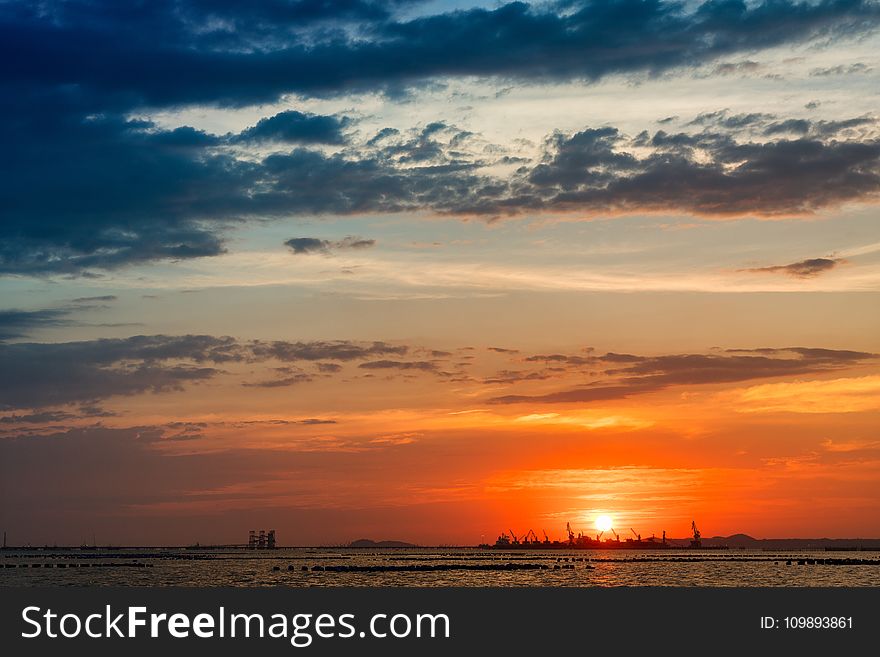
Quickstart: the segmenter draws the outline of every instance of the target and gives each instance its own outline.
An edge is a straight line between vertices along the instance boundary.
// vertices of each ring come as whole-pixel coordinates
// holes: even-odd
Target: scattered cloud
[[[61,422],[78,417],[76,415],[68,412],[60,411],[42,411],[40,412],[35,412],[23,415],[9,415],[0,417],[0,424],[45,424]]]
[[[287,387],[302,383],[312,382],[314,379],[313,375],[307,373],[298,371],[293,371],[289,368],[275,368],[282,376],[282,378],[265,380],[257,382],[243,382],[242,385],[246,387],[255,387],[268,388]]]
[[[157,260],[200,258],[225,253],[225,230],[245,219],[308,215],[345,215],[426,211],[449,216],[494,218],[532,213],[578,213],[583,217],[622,213],[660,212],[712,216],[800,216],[847,202],[871,200],[880,192],[880,141],[873,116],[834,121],[783,120],[761,113],[731,115],[725,111],[701,114],[689,124],[700,131],[642,133],[631,138],[613,127],[591,128],[572,134],[554,133],[546,141],[536,164],[522,164],[504,178],[489,168],[497,158],[487,158],[483,147],[468,148],[471,134],[444,123],[432,123],[412,134],[395,132],[371,147],[371,139],[331,154],[300,146],[259,157],[242,157],[204,142],[182,146],[151,123],[112,116],[40,116],[38,111],[19,122],[8,143],[22,161],[35,151],[43,153],[39,166],[16,166],[6,176],[10,210],[0,230],[0,274],[79,274]],[[306,236],[285,242],[295,255],[372,248],[376,240],[352,236],[337,240]],[[38,149],[47,131],[56,136]],[[58,99],[42,99],[38,107]],[[767,132],[762,142],[755,131]]]
[[[67,317],[71,312],[66,309],[57,309],[23,310],[9,309],[0,311],[0,341],[23,337],[35,329],[67,326],[73,323]]]
[[[0,409],[40,408],[80,402],[91,402],[113,396],[179,390],[186,384],[208,380],[218,374],[220,370],[205,365],[241,360],[244,356],[239,346],[233,339],[200,335],[168,336],[160,335],[61,343],[26,343],[0,344]]]
[[[347,236],[340,240],[331,240],[305,237],[288,239],[284,244],[289,247],[294,254],[308,254],[319,253],[325,255],[330,255],[333,251],[346,250],[362,250],[370,248],[376,245],[376,240],[353,236]]]
[[[303,342],[244,342],[234,338],[203,335],[166,336],[155,335],[61,343],[22,343],[0,344],[0,409],[43,408],[80,402],[92,402],[110,397],[180,390],[187,384],[210,380],[223,372],[215,366],[236,363],[278,361],[284,363],[319,361],[353,361],[385,356],[405,356],[410,347],[381,342],[325,341]],[[292,367],[284,366],[274,368],[279,378],[242,384],[249,387],[283,387],[311,381],[314,375]],[[431,363],[380,360],[369,364],[369,368],[395,367],[399,369],[429,370]],[[317,362],[318,371],[326,373],[338,372],[337,363]]]
[[[823,257],[808,259],[785,265],[768,266],[755,268],[744,269],[739,271],[755,273],[779,273],[796,278],[813,278],[822,274],[830,271],[847,261],[840,258]]]
[[[496,404],[538,403],[564,403],[606,401],[659,391],[672,386],[707,385],[830,371],[875,359],[878,355],[865,352],[793,347],[782,349],[765,348],[728,350],[722,354],[686,354],[645,357],[629,356],[620,359],[615,353],[596,357],[593,366],[606,362],[603,378],[572,389],[540,394],[498,396],[487,401]],[[625,367],[616,367],[620,363],[624,363]]]
[[[845,75],[870,73],[873,68],[861,62],[858,62],[850,65],[839,65],[831,67],[821,68],[816,68],[810,71],[810,75],[814,77],[821,77]]]
[[[484,378],[482,382],[488,385],[496,385],[500,384],[504,385],[513,384],[529,381],[545,380],[551,378],[551,373],[543,371],[505,370],[501,370],[492,376]]]
[[[73,299],[70,303],[79,304],[106,303],[115,302],[119,298],[115,295],[101,295],[99,296],[81,297]]]
[[[379,341],[368,343],[341,341],[334,341],[292,342],[284,341],[265,342],[257,341],[250,344],[249,348],[254,355],[259,358],[274,358],[283,362],[300,361],[319,361],[323,360],[350,361],[385,355],[405,355],[409,350],[409,346],[399,345],[394,345]]]
[[[762,65],[758,62],[750,60],[745,60],[737,62],[722,62],[715,67],[713,73],[720,76],[741,75],[747,75],[756,73],[762,70]]]
[[[81,275],[143,263],[217,256],[226,252],[226,232],[246,219],[423,211],[467,218],[569,212],[591,215],[656,211],[714,216],[768,216],[808,214],[822,208],[877,196],[880,149],[876,135],[856,134],[842,140],[832,124],[778,124],[796,128],[797,139],[754,140],[752,133],[738,137],[728,131],[753,129],[766,115],[703,116],[702,132],[659,133],[631,139],[611,126],[551,135],[535,164],[444,121],[433,121],[413,132],[387,126],[368,136],[351,129],[356,116],[313,114],[302,107],[284,109],[236,133],[215,134],[183,124],[170,129],[147,118],[157,111],[202,107],[232,108],[341,94],[385,92],[400,99],[407,89],[449,78],[489,77],[530,82],[599,80],[610,75],[675,73],[683,68],[713,66],[719,75],[752,70],[758,63],[739,56],[776,46],[867,35],[880,26],[880,8],[872,0],[820,0],[806,4],[790,0],[756,4],[599,1],[530,4],[515,2],[489,8],[401,11],[408,2],[272,3],[260,9],[196,0],[150,3],[125,11],[109,0],[48,4],[6,3],[0,13],[1,60],[18,63],[5,79],[0,135],[7,155],[2,166],[4,220],[0,229],[0,275]],[[295,253],[326,252],[358,245],[304,237],[289,246]],[[517,164],[513,173],[500,175],[495,164]]]
[[[260,120],[256,125],[246,129],[232,138],[233,141],[250,143],[271,142],[311,144],[341,144],[346,141],[342,130],[351,122],[347,117],[324,116],[290,110]]]
[[[571,365],[585,365],[595,363],[597,359],[593,356],[570,355],[560,354],[540,354],[527,357],[523,360],[526,362],[538,362]]]
[[[437,368],[436,363],[429,361],[405,361],[383,360],[362,363],[358,367],[363,369],[376,370],[416,370],[428,372],[434,372]]]

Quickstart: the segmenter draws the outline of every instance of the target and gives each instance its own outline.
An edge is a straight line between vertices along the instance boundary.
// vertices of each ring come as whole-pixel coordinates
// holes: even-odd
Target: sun
[[[596,518],[595,523],[596,528],[600,531],[604,532],[610,530],[613,526],[613,520],[610,516],[606,515],[601,515]]]

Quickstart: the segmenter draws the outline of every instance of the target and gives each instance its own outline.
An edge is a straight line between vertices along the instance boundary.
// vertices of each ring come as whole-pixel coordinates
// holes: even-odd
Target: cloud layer
[[[212,134],[185,125],[169,130],[143,118],[154,111],[200,106],[239,107],[274,101],[291,92],[304,97],[357,92],[391,92],[451,77],[488,77],[539,84],[555,80],[596,80],[613,74],[657,74],[705,64],[720,57],[788,44],[863,36],[877,29],[880,7],[872,0],[771,1],[755,4],[729,0],[690,5],[658,0],[619,0],[506,5],[436,13],[406,1],[272,2],[253,7],[217,0],[161,0],[130,8],[105,0],[77,0],[73,2],[5,3],[0,10],[0,88],[6,101],[0,109],[0,134],[8,156],[0,164],[0,274],[76,274],[146,262],[216,256],[226,252],[226,231],[246,220],[307,215],[424,212],[491,218],[535,212],[575,212],[587,215],[651,211],[733,216],[805,214],[842,203],[876,198],[880,151],[873,117],[855,117],[847,122],[810,121],[796,117],[707,113],[679,131],[629,136],[611,126],[550,135],[537,162],[473,141],[473,133],[436,121],[414,134],[389,126],[372,135],[359,135],[353,117],[315,114],[296,107],[263,118],[238,133]],[[498,165],[522,165],[510,175],[498,173]],[[317,250],[347,247],[328,243]]]
[[[645,356],[618,353],[542,354],[524,356],[512,351],[500,352],[511,362],[519,363],[520,369],[503,369],[480,379],[464,372],[454,353],[385,342],[329,341],[247,341],[207,335],[157,335],[61,343],[0,343],[0,410],[37,409],[74,404],[94,404],[110,397],[173,391],[226,374],[245,387],[274,388],[293,386],[341,374],[344,364],[353,364],[368,377],[377,374],[393,376],[430,375],[436,383],[506,386],[561,383],[574,378],[587,381],[576,387],[537,394],[512,394],[492,397],[488,401],[495,404],[586,402],[619,399],[672,387],[719,384],[833,371],[873,361],[878,355],[866,352],[803,347],[734,349],[723,352]],[[271,376],[255,381],[250,374],[231,372],[237,364],[249,365],[265,364],[264,372]],[[484,369],[484,363],[467,361]],[[101,414],[98,409],[86,414]]]
[[[544,403],[580,403],[621,399],[665,389],[671,386],[707,385],[824,372],[851,366],[877,358],[876,354],[855,351],[792,347],[784,349],[763,348],[757,349],[737,349],[718,354],[684,354],[644,357],[626,354],[608,354],[588,358],[591,369],[600,369],[609,378],[599,378],[576,388],[535,395],[505,395],[489,399],[492,404]],[[582,367],[585,363],[575,362],[576,367]]]
[[[624,0],[548,3],[535,6],[514,2],[492,9],[476,8],[400,20],[391,11],[400,3],[347,3],[322,13],[306,10],[321,3],[268,3],[269,10],[216,1],[153,2],[136,8],[120,8],[116,2],[94,0],[33,6],[19,2],[4,6],[0,28],[1,60],[8,63],[2,73],[11,80],[57,86],[77,84],[107,105],[171,106],[194,103],[240,104],[270,101],[287,92],[320,93],[394,88],[444,76],[494,76],[524,80],[597,79],[610,74],[638,72],[656,73],[680,66],[692,66],[721,56],[833,36],[859,36],[876,28],[880,12],[871,0],[821,0],[809,3],[786,0],[748,4],[740,0],[708,1],[696,6],[658,0]]]
[[[4,128],[21,164],[5,173],[3,198],[8,215],[0,228],[0,274],[76,273],[161,259],[183,259],[224,253],[224,231],[245,219],[301,215],[352,215],[368,213],[428,212],[490,219],[536,212],[577,213],[585,217],[617,213],[660,212],[715,216],[782,216],[808,214],[843,203],[875,199],[880,189],[880,139],[875,118],[865,117],[839,122],[781,121],[770,115],[728,116],[722,112],[702,116],[686,130],[629,136],[612,127],[591,128],[572,134],[551,134],[537,162],[523,163],[506,178],[489,170],[509,157],[487,157],[470,133],[440,122],[412,134],[390,129],[331,153],[298,146],[256,158],[241,156],[228,146],[232,137],[217,137],[188,128],[165,131],[148,122],[109,117],[42,116],[38,113]],[[370,239],[350,237],[338,242],[302,236],[286,242],[295,254],[372,247]]]
[[[23,343],[0,344],[0,409],[39,408],[76,403],[95,402],[110,397],[181,390],[186,384],[204,382],[224,372],[223,365],[272,361],[288,364],[300,362],[315,364],[317,372],[329,375],[339,371],[338,363],[363,361],[366,368],[427,369],[421,362],[390,361],[382,358],[387,356],[402,357],[409,353],[410,347],[379,342],[330,341],[295,342],[283,341],[240,341],[233,338],[204,335],[154,335],[60,343]],[[273,368],[279,378],[256,382],[243,381],[241,385],[263,387],[281,387],[311,381],[315,375],[287,366]]]

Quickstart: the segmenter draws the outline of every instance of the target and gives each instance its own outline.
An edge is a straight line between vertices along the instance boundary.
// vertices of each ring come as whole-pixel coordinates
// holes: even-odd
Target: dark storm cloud
[[[597,361],[613,363],[626,362],[626,367],[606,369],[607,382],[597,381],[580,387],[538,395],[508,395],[492,398],[488,402],[498,404],[535,403],[569,403],[613,400],[662,390],[671,386],[719,384],[830,371],[877,358],[877,354],[853,351],[792,347],[783,349],[751,349],[729,350],[721,354],[685,354],[650,357],[628,356],[622,360],[613,354],[597,357]]]
[[[229,145],[270,140],[287,144],[340,143],[346,119],[288,111],[266,119],[237,135],[214,136],[185,126],[168,132],[148,121],[128,119],[119,113],[89,110],[86,100],[75,89],[44,90],[25,88],[0,109],[0,133],[7,155],[0,164],[0,200],[5,211],[0,231],[0,274],[82,273],[94,268],[108,269],[147,261],[185,259],[223,254],[223,229],[257,213],[272,217],[290,203],[272,193],[258,194],[259,189],[273,190],[272,172],[260,163],[237,157]]]
[[[0,311],[0,341],[21,337],[28,334],[35,329],[67,326],[72,323],[67,317],[71,312],[66,309],[44,309],[28,311],[24,310],[9,309]]]
[[[337,11],[334,3],[268,3],[271,9],[250,7],[264,4],[164,0],[140,5],[95,0],[91,2],[10,3],[0,14],[0,55],[3,77],[20,84],[77,85],[109,104],[164,106],[191,103],[246,104],[273,100],[285,92],[330,93],[353,90],[391,89],[442,76],[491,76],[534,80],[595,79],[614,73],[644,72],[657,73],[674,67],[695,65],[723,56],[820,38],[863,35],[877,27],[878,7],[872,0],[822,0],[810,3],[775,0],[750,5],[741,0],[710,0],[696,6],[657,0],[620,0],[530,4],[514,2],[492,9],[476,8],[401,20],[388,11],[392,3],[344,3]],[[311,30],[310,20],[330,21]]]
[[[208,380],[220,372],[217,368],[202,366],[206,363],[218,364],[243,359],[241,349],[233,339],[208,336],[189,335],[185,336],[135,336],[130,338],[61,343],[21,343],[0,345],[0,408],[38,408],[80,402],[89,402],[113,396],[179,390],[187,383]]]
[[[843,259],[826,257],[808,259],[785,265],[770,266],[746,269],[740,271],[755,273],[779,273],[798,278],[813,278],[831,270],[845,262]]]
[[[441,138],[435,130],[411,140],[407,134],[379,148],[351,149],[345,153],[328,154],[298,147],[257,160],[239,157],[225,146],[232,137],[195,140],[188,136],[185,147],[178,138],[152,124],[111,114],[87,115],[70,90],[13,98],[14,110],[0,106],[0,133],[8,154],[0,164],[0,201],[5,213],[0,228],[0,274],[79,274],[157,260],[177,260],[223,254],[224,231],[244,219],[310,214],[398,211],[429,207],[449,194],[463,196],[478,180],[465,172],[475,165],[461,162],[445,153],[462,132],[445,130]],[[371,239],[352,238],[323,245],[328,249],[369,247]]]
[[[343,250],[361,250],[373,247],[376,243],[375,239],[370,239],[354,236],[347,236],[340,240],[330,240],[314,238],[291,238],[283,243],[290,248],[294,254],[306,254],[319,253],[328,255],[334,251]]]
[[[814,136],[763,142],[739,141],[726,132],[703,131],[699,134],[658,132],[646,142],[656,149],[641,158],[625,153],[626,139],[614,129],[588,130],[570,137],[558,137],[542,163],[527,173],[524,180],[514,182],[506,198],[481,199],[471,208],[475,213],[500,214],[527,209],[594,212],[679,211],[700,215],[760,215],[809,214],[821,208],[880,193],[880,140],[874,138],[861,141],[850,141]]]
[[[7,156],[0,165],[0,195],[5,213],[0,233],[0,273],[78,273],[93,267],[108,268],[145,261],[216,255],[224,251],[217,232],[224,221],[233,220],[241,206],[237,200],[250,183],[247,164],[201,146],[184,148],[158,139],[152,124],[109,116],[66,114],[53,103],[65,100],[51,94],[14,99],[22,105],[20,114],[0,117],[0,130]],[[209,216],[214,221],[210,228],[199,222]]]
[[[346,118],[308,114],[293,110],[289,110],[261,120],[255,125],[241,132],[232,139],[237,142],[278,142],[312,144],[343,144],[345,140],[342,130],[350,121]]]

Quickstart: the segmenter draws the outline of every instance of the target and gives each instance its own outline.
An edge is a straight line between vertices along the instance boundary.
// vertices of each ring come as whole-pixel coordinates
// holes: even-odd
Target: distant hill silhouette
[[[351,542],[347,547],[356,548],[401,548],[418,547],[417,545],[400,541],[392,541],[388,540],[378,541],[363,538]]]
[[[745,549],[769,550],[816,549],[880,549],[880,538],[779,538],[757,539],[745,534],[739,533],[726,537],[716,536],[709,538],[703,537],[702,544],[706,547],[723,547]],[[685,539],[672,539],[670,543],[686,545],[690,542]]]

